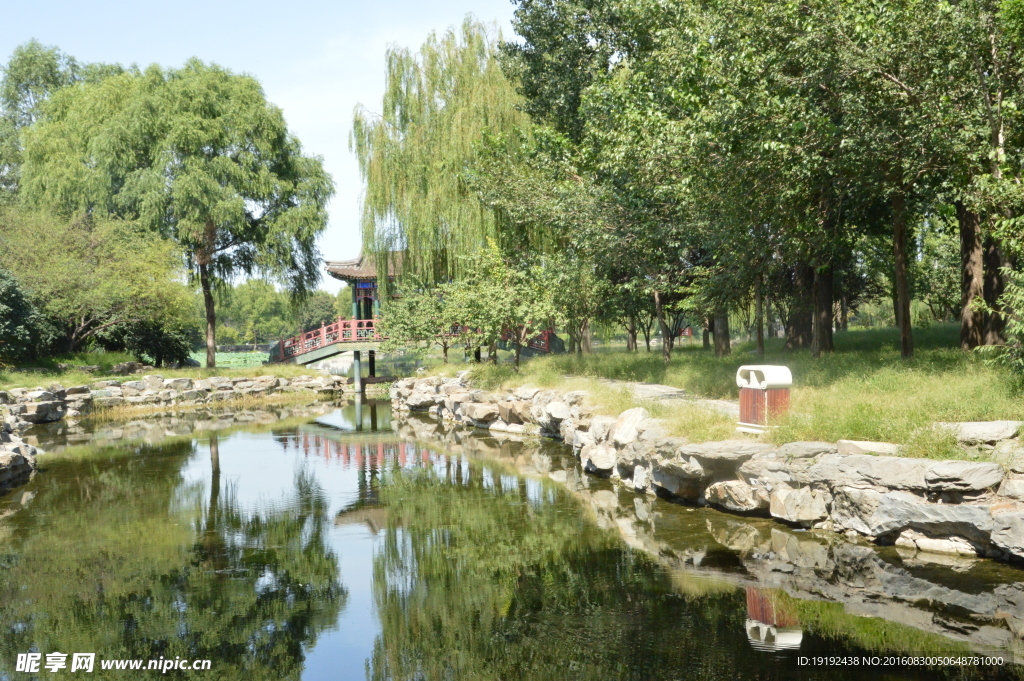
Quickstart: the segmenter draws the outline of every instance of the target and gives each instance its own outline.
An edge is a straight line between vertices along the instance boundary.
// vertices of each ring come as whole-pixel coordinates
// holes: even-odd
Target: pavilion
[[[375,319],[380,313],[380,295],[378,281],[377,263],[373,256],[368,256],[361,251],[359,256],[353,260],[325,262],[326,271],[333,277],[347,283],[352,293],[352,319],[362,320]],[[396,272],[401,267],[401,252],[393,254],[389,261],[388,281],[394,281]]]

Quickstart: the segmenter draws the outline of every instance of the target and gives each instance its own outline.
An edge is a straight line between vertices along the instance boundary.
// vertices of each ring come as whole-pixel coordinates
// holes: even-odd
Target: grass
[[[601,411],[612,412],[640,404],[623,390],[615,397],[599,379],[657,383],[682,388],[697,397],[735,400],[739,396],[734,374],[742,364],[781,364],[790,367],[794,378],[790,413],[768,437],[773,441],[860,439],[903,444],[905,455],[933,458],[964,458],[950,434],[931,428],[935,421],[1024,420],[1024,401],[1020,379],[1005,369],[987,364],[976,354],[959,350],[957,325],[936,325],[915,331],[915,358],[909,361],[899,358],[896,329],[853,330],[835,334],[836,353],[813,360],[808,351],[785,352],[780,339],[767,339],[765,359],[757,359],[751,343],[738,343],[729,357],[719,358],[695,345],[676,350],[670,363],[663,362],[659,353],[612,351],[589,355],[564,355],[536,358],[524,363],[518,374],[508,365],[478,367],[474,372],[474,383],[486,389],[511,388],[526,384],[563,389],[593,389]],[[737,436],[731,419],[692,406],[656,407],[647,406],[655,416],[668,419],[674,432],[695,441]]]
[[[89,352],[51,358],[34,362],[29,366],[10,368],[0,366],[0,389],[29,388],[57,383],[66,387],[91,384],[98,381],[111,379],[123,381],[134,380],[142,376],[116,376],[111,373],[113,365],[133,360],[133,356],[123,353],[95,353]],[[198,368],[168,369],[164,368],[156,369],[150,373],[159,374],[165,378],[186,377],[195,379],[215,376],[242,377],[267,375],[289,378],[316,373],[311,369],[301,365],[285,364],[233,366],[229,364],[212,369]],[[229,363],[235,355],[252,353],[218,353],[218,362],[224,357]],[[99,372],[91,373],[77,367],[100,366]],[[70,367],[62,370],[57,364],[66,364]]]

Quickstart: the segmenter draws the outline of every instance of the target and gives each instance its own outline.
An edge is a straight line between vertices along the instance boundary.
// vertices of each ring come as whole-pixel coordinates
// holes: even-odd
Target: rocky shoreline
[[[937,460],[878,455],[879,450],[891,453],[896,446],[869,442],[796,442],[775,446],[752,438],[700,443],[666,435],[665,425],[642,408],[629,409],[616,418],[596,415],[586,406],[586,393],[521,388],[512,392],[492,393],[472,388],[466,371],[453,378],[401,379],[389,389],[394,412],[418,411],[454,426],[482,429],[501,437],[532,435],[560,439],[571,446],[586,472],[608,478],[638,494],[652,494],[698,506],[709,505],[729,513],[770,518],[784,525],[870,538],[875,543],[938,553],[986,557],[1009,562],[1024,562],[1024,445],[1016,440],[1017,423],[947,424],[965,445],[984,446],[995,461]],[[977,440],[998,435],[1000,440]]]
[[[564,448],[538,438],[511,438],[462,427],[451,421],[438,421],[422,413],[408,413],[391,424],[401,439],[419,446],[440,445],[439,451],[453,457],[469,456],[482,461],[494,460],[513,467],[522,476],[548,478],[567,488],[589,510],[598,526],[620,535],[625,543],[657,560],[683,592],[700,593],[726,586],[746,591],[748,603],[764,599],[781,608],[778,591],[801,601],[834,603],[855,621],[862,617],[876,617],[966,645],[976,653],[1002,655],[1007,663],[1024,663],[1024,587],[1015,568],[970,557],[929,552],[906,546],[884,547],[832,532],[808,530],[758,517],[742,517],[690,505],[664,504],[651,496],[582,472],[577,459]],[[751,645],[770,650],[784,648],[804,628],[815,626],[795,615],[787,630],[774,621],[758,622],[748,619],[745,625]]]
[[[0,391],[0,494],[27,482],[36,471],[36,456],[44,452],[25,442],[19,435],[34,425],[55,423],[65,419],[72,422],[104,409],[137,406],[140,410],[180,408],[196,410],[216,405],[226,405],[236,401],[266,398],[280,393],[305,393],[326,397],[353,391],[351,379],[338,376],[301,376],[292,379],[264,376],[234,378],[216,377],[206,379],[168,378],[154,374],[127,381],[107,380],[88,385],[67,387],[56,385],[31,389],[17,388]],[[381,385],[366,385],[368,393]]]

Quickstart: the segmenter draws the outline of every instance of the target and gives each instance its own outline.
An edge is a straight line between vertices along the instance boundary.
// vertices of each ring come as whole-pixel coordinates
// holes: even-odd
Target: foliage
[[[528,129],[528,119],[519,109],[520,100],[496,62],[497,42],[492,29],[467,17],[460,30],[451,29],[441,36],[431,35],[417,53],[399,48],[388,49],[385,94],[379,117],[359,108],[354,117],[351,146],[359,158],[361,172],[367,184],[362,221],[364,248],[378,255],[378,271],[387,271],[386,261],[394,251],[403,251],[403,274],[415,276],[427,285],[441,284],[462,273],[465,262],[459,258],[486,248],[487,240],[497,238],[502,227],[495,213],[482,205],[466,184],[467,169],[479,155],[478,146],[487,134],[516,136]]]
[[[180,251],[170,242],[132,223],[118,220],[64,219],[41,213],[29,213],[10,210],[0,217],[0,264],[14,274],[26,289],[31,291],[39,310],[59,326],[66,349],[72,351],[98,334],[115,327],[146,322],[159,324],[178,323],[192,311],[192,293],[182,282]],[[40,243],[59,244],[60,248],[40,248]]]
[[[326,324],[330,324],[337,320],[337,301],[335,297],[324,291],[315,291],[299,306],[297,314],[299,326],[303,331],[308,331]]]
[[[219,295],[220,315],[222,324],[234,330],[232,337],[236,342],[263,343],[294,335],[298,330],[290,304],[288,295],[280,291],[271,283],[260,279],[251,279],[238,285],[222,288]]]
[[[288,131],[281,110],[268,103],[257,80],[191,59],[182,69],[149,68],[143,72],[127,72],[54,93],[42,119],[26,131],[21,193],[29,205],[44,207],[65,215],[121,216],[174,240],[183,251],[191,276],[202,285],[207,313],[208,365],[214,366],[214,288],[237,275],[260,273],[278,280],[297,298],[313,290],[320,276],[316,239],[326,226],[326,204],[334,187],[319,158],[304,155],[297,139]]]
[[[10,273],[0,267],[0,363],[16,361],[34,353],[33,337],[37,321],[37,314],[28,297],[19,284]]]
[[[379,323],[382,334],[389,338],[381,346],[383,352],[393,352],[400,349],[427,349],[436,344],[441,349],[444,363],[448,363],[448,351],[461,331],[461,322],[467,321],[457,316],[456,306],[458,297],[454,287],[441,287],[434,289],[414,289],[410,287],[401,289],[401,295],[389,301],[382,307]]]

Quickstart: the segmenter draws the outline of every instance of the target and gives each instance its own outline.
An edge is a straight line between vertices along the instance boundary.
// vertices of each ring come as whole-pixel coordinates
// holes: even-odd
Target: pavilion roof
[[[340,261],[325,261],[326,271],[333,277],[344,281],[377,279],[377,268],[376,258],[371,254],[367,255],[361,251],[357,259]],[[392,252],[389,258],[389,277],[394,277],[397,270],[401,268],[403,252]]]

